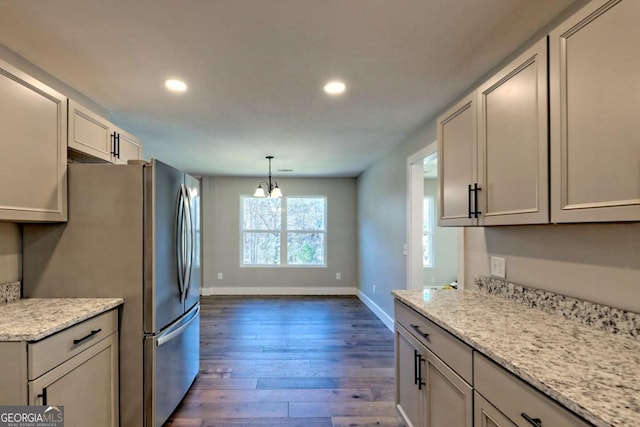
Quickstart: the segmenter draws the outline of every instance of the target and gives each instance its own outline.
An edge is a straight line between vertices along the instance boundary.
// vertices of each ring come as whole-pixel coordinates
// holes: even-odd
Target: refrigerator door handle
[[[184,267],[183,242],[184,212],[183,214],[184,207],[182,185],[181,187],[178,196],[176,211],[176,258],[178,278],[178,281],[181,303],[184,290]]]
[[[199,304],[191,314],[188,320],[184,321],[179,327],[162,335],[156,339],[156,346],[159,347],[167,343],[176,338],[187,328],[198,318],[197,316],[200,311],[200,307]]]
[[[182,216],[182,233],[181,237],[182,245],[182,266],[183,282],[181,290],[181,295],[180,302],[183,303],[185,302],[190,279],[191,264],[191,260],[190,256],[191,250],[190,231],[191,225],[190,210],[188,201],[189,199],[188,191],[185,185],[181,183]]]
[[[186,241],[189,243],[185,254],[186,258],[185,278],[184,295],[183,299],[186,300],[189,290],[191,282],[191,278],[193,263],[193,258],[195,242],[194,234],[193,219],[192,220],[193,211],[190,194],[188,189],[185,185],[185,193],[184,202],[185,200],[186,222],[187,226],[186,233]]]

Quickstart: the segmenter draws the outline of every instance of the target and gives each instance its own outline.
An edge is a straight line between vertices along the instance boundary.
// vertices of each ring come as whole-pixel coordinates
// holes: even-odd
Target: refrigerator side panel
[[[145,167],[145,230],[144,237],[145,265],[145,280],[144,325],[146,333],[151,334],[159,331],[173,322],[184,313],[184,307],[181,301],[181,292],[178,275],[178,250],[176,236],[178,229],[178,216],[181,187],[183,180],[183,172],[154,159],[149,167]]]
[[[125,299],[120,314],[120,360],[120,411],[122,427],[138,427],[142,424],[143,404],[143,329],[142,320],[143,308],[142,283],[143,241],[142,237],[143,215],[142,205],[143,189],[143,172],[141,166],[125,166],[70,164],[68,168],[69,222],[64,224],[24,224],[23,229],[23,289],[25,297],[121,297]]]
[[[202,273],[201,256],[202,252],[201,237],[202,233],[201,224],[201,194],[200,181],[185,173],[185,185],[188,191],[191,220],[191,226],[190,235],[193,240],[191,258],[192,256],[191,268],[189,279],[188,288],[186,293],[185,310],[189,310],[193,306],[200,300],[200,289],[202,281]]]

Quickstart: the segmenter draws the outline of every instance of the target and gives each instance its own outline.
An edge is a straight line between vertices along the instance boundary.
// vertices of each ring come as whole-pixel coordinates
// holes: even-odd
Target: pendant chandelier
[[[272,181],[271,170],[271,161],[275,156],[266,156],[269,162],[269,168],[268,181],[263,181],[259,183],[257,188],[253,196],[257,197],[282,198],[282,193],[276,181]],[[263,183],[265,187],[263,189]]]

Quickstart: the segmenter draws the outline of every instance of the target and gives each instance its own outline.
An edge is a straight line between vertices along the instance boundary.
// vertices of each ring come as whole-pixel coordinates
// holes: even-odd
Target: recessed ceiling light
[[[345,92],[346,88],[346,84],[340,81],[330,81],[324,86],[324,90],[327,94],[332,95],[339,95]]]
[[[187,90],[187,84],[184,82],[180,80],[174,79],[168,79],[164,81],[166,88],[172,91],[177,92],[183,92]]]

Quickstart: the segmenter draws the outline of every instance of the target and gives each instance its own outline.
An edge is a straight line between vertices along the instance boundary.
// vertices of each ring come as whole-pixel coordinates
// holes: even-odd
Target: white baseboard
[[[267,296],[284,296],[289,295],[293,296],[332,295],[357,295],[357,289],[355,286],[351,287],[257,287],[245,286],[223,287],[215,286],[217,287],[205,287],[201,288],[201,296],[226,295],[244,295]]]
[[[384,323],[390,331],[394,332],[394,319],[385,312],[372,300],[365,294],[362,291],[358,290],[357,293],[358,298]]]

